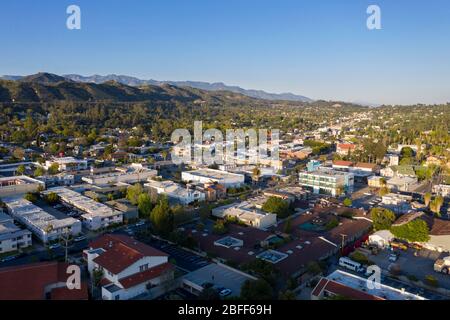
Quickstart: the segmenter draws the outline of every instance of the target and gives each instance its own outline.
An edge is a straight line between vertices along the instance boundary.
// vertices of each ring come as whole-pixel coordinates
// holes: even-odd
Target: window
[[[148,264],[146,264],[139,267],[140,268],[140,272],[142,272],[149,269],[147,268],[149,267]]]
[[[115,298],[115,300],[120,300],[120,295],[116,295]]]

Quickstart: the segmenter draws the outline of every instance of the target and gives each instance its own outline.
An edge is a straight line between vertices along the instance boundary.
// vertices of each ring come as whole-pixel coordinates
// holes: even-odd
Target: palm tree
[[[427,207],[429,206],[432,196],[431,193],[427,192],[426,194],[425,192],[424,198],[424,202]]]

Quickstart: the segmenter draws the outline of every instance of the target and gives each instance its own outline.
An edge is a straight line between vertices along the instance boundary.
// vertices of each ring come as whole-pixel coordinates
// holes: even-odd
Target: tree
[[[131,204],[136,205],[138,204],[138,200],[139,196],[143,193],[143,189],[141,185],[142,184],[137,183],[133,186],[131,186],[127,188],[127,190],[126,199],[130,201]]]
[[[262,209],[263,211],[277,214],[278,217],[282,219],[285,218],[290,215],[290,211],[289,204],[288,202],[280,198],[276,197],[269,197],[267,201],[263,204]]]
[[[37,196],[33,193],[29,193],[31,192],[27,193],[24,197],[24,199],[25,199],[33,203],[37,201]]]
[[[395,213],[390,210],[385,208],[373,208],[370,212],[373,223],[373,226],[376,231],[381,230],[389,230],[392,224],[396,219]]]
[[[16,172],[18,173],[16,174],[22,175],[24,174],[26,169],[24,165],[19,165]]]
[[[58,173],[59,171],[59,165],[58,163],[54,163],[48,168],[48,172],[50,175],[54,175]]]
[[[283,231],[285,232],[283,233],[290,234],[292,231],[292,221],[291,217],[288,217],[286,221],[285,222]]]
[[[150,195],[146,193],[142,193],[138,196],[138,200],[137,200],[139,215],[144,218],[148,218],[149,219],[153,208],[153,204],[151,200]]]
[[[199,209],[199,213],[201,221],[206,221],[209,217],[211,213],[211,207],[210,209],[209,205],[205,204]]]
[[[59,196],[55,193],[54,192],[50,192],[50,193],[46,195],[45,199],[49,204],[53,204],[57,202],[58,202],[59,198]]]
[[[352,205],[352,200],[349,198],[345,198],[343,202],[344,206],[349,207]]]
[[[261,171],[259,167],[255,167],[252,171],[252,177],[253,181],[257,182],[259,180],[261,173]]]
[[[427,207],[429,206],[432,196],[433,195],[429,192],[428,192],[424,194],[424,202]]]
[[[37,167],[35,171],[34,172],[34,176],[37,177],[43,176],[45,174],[45,170],[41,167]]]
[[[224,221],[222,220],[217,220],[214,225],[213,228],[213,233],[221,235],[226,233],[228,230]]]
[[[398,226],[392,226],[391,229],[392,234],[397,238],[405,240],[411,242],[426,242],[430,239],[429,234],[429,230],[427,225],[425,221],[420,219],[417,219]]]
[[[431,201],[430,206],[431,211],[437,216],[440,217],[441,215],[440,211],[442,206],[444,202],[444,200],[442,196],[438,195],[438,197],[437,195],[433,201]]]
[[[13,152],[13,156],[17,159],[21,160],[24,159],[25,155],[25,152],[23,148],[17,147],[19,148],[15,148]]]
[[[173,217],[173,213],[169,205],[167,197],[162,197],[152,211],[150,217],[151,222],[154,229],[157,233],[163,236],[168,236],[173,230],[174,224]]]
[[[246,300],[269,300],[273,298],[273,290],[268,282],[262,279],[256,280],[246,280],[243,284],[241,290],[241,299]]]

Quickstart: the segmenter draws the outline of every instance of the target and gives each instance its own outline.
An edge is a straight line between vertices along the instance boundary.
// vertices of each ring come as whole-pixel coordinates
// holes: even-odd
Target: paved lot
[[[450,276],[436,272],[435,272],[433,268],[435,260],[448,255],[445,253],[440,253],[424,249],[417,252],[417,257],[413,254],[417,251],[409,248],[408,251],[395,251],[400,252],[400,256],[396,263],[399,265],[402,272],[407,274],[416,276],[418,279],[423,281],[426,276],[431,275],[438,279],[440,287],[450,289]],[[389,250],[383,250],[377,256],[372,255],[368,258],[383,269],[386,271],[391,263],[388,259],[390,252]]]

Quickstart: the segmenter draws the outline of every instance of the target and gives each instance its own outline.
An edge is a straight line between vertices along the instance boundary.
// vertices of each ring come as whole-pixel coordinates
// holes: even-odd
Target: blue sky
[[[192,80],[218,82],[274,92],[291,92],[315,98],[395,104],[422,103],[438,103],[450,101],[450,1],[446,0],[177,0],[39,0],[0,1],[0,74],[28,74],[44,71],[60,74],[75,73],[86,75],[115,73],[160,80]],[[382,15],[382,30],[369,31],[366,27],[366,8],[371,4],[380,5]],[[82,13],[82,29],[73,31],[66,29],[66,7],[71,4],[79,5]]]

